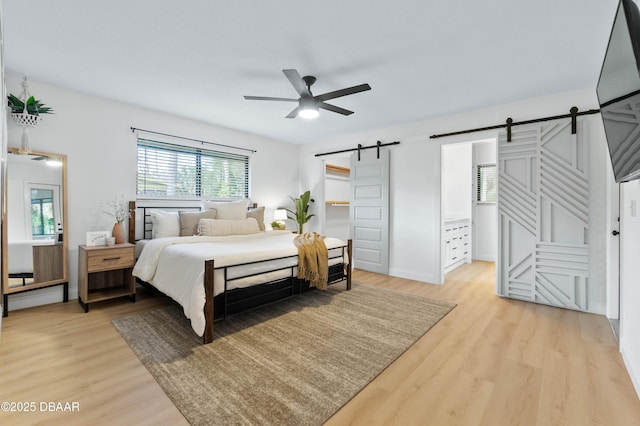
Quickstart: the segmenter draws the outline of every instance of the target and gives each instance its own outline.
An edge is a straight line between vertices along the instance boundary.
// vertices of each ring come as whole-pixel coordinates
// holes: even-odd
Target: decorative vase
[[[112,235],[115,239],[115,244],[121,244],[125,242],[124,235],[124,233],[121,222],[116,222],[113,227],[112,234]]]

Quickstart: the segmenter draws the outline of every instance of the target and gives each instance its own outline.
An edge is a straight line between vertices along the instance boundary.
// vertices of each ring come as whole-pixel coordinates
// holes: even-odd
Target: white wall
[[[497,258],[497,207],[496,203],[474,203],[475,206],[473,230],[473,258],[478,260],[493,261],[495,262]],[[475,171],[476,165],[483,164],[496,164],[496,142],[494,140],[487,142],[478,142],[473,144],[474,150],[474,173],[473,178],[476,179]]]
[[[390,275],[428,282],[440,283],[440,231],[441,145],[485,139],[496,138],[499,131],[495,130],[438,139],[429,139],[434,134],[504,123],[507,117],[512,117],[515,121],[568,113],[572,105],[584,110],[598,107],[594,89],[584,89],[490,107],[434,119],[323,140],[313,144],[301,146],[299,150],[300,176],[300,189],[306,188],[317,191],[322,178],[320,163],[324,157],[315,157],[314,154],[355,147],[360,143],[364,145],[374,145],[376,141],[389,142],[399,140],[401,144],[390,148],[391,153],[390,200]],[[313,206],[314,213],[318,214],[317,206]],[[604,281],[596,284],[604,288]],[[604,139],[593,142],[604,144]],[[310,229],[318,225],[310,223]]]
[[[638,338],[638,330],[640,330],[640,263],[637,258],[640,251],[640,180],[621,184],[621,231],[620,236],[621,240],[620,279],[620,350],[637,392],[640,397],[640,338]]]
[[[443,146],[442,151],[442,210],[443,220],[463,218],[471,219],[472,193],[472,158],[473,152],[471,144],[463,143],[458,144]]]
[[[102,213],[106,203],[121,196],[134,201],[136,174],[136,136],[129,128],[134,127],[258,150],[250,157],[251,171],[250,196],[254,202],[267,207],[266,220],[271,221],[274,208],[289,203],[288,195],[298,194],[298,168],[296,164],[297,146],[228,129],[89,96],[30,80],[30,93],[54,109],[55,114],[45,116],[38,128],[30,130],[31,149],[48,152],[66,154],[68,159],[68,216],[69,230],[65,230],[69,239],[70,299],[77,298],[77,246],[85,243],[86,231],[109,230],[113,227],[112,219]],[[63,300],[61,286],[10,296],[9,305],[10,310]],[[7,74],[7,92],[20,95],[22,76]],[[13,123],[8,122],[9,146],[19,146],[21,132]]]

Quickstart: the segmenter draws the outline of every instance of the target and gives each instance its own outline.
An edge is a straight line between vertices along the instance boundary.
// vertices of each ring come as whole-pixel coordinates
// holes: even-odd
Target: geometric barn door
[[[498,294],[507,297],[578,310],[588,310],[589,250],[588,240],[589,224],[589,212],[588,151],[583,133],[581,120],[577,120],[577,133],[571,134],[571,120],[558,120],[543,123],[512,128],[512,142],[507,142],[506,134],[500,134],[498,140],[498,212],[499,218],[497,280]]]

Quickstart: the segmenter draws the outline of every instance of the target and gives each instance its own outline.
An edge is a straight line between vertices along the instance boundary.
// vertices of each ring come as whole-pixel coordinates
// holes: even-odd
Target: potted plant
[[[12,94],[7,95],[8,105],[11,111],[11,115],[16,124],[22,127],[34,127],[39,123],[41,114],[53,114],[53,110],[42,102],[29,94],[27,80],[25,76],[22,82],[23,92],[19,97]]]
[[[306,191],[305,193],[301,194],[299,198],[289,197],[294,203],[295,211],[290,209],[286,209],[289,214],[288,218],[293,220],[297,223],[298,227],[298,233],[301,234],[303,233],[303,228],[304,224],[308,222],[311,218],[315,216],[314,214],[308,214],[309,204],[310,202],[314,202],[310,195],[310,191]]]
[[[276,220],[275,220],[270,223],[272,229],[277,230],[283,230],[287,227],[285,225],[282,221]]]
[[[18,152],[22,154],[27,154],[31,153],[31,148],[29,142],[28,129],[32,127],[36,127],[39,123],[41,119],[41,114],[53,114],[53,110],[45,105],[42,101],[35,99],[35,96],[29,96],[27,80],[25,76],[22,83],[23,91],[20,97],[11,94],[7,95],[8,105],[11,111],[10,115],[16,124],[21,127],[23,132],[22,137],[21,146]]]

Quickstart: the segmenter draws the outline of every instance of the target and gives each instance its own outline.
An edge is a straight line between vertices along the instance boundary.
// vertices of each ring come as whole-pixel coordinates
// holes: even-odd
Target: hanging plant
[[[26,101],[26,110],[27,114],[35,115],[46,114],[53,114],[53,110],[45,105],[42,101],[38,100],[33,96],[30,96]],[[24,113],[25,107],[25,102],[13,94],[9,94],[7,98],[8,98],[8,105],[11,110],[11,113],[15,114],[19,114]]]
[[[53,110],[42,102],[29,94],[27,79],[25,76],[22,82],[23,91],[20,97],[11,94],[7,95],[8,105],[11,110],[11,116],[13,120],[23,131],[21,145],[18,152],[23,154],[27,154],[31,152],[28,133],[28,129],[37,126],[41,120],[41,114],[53,114]]]

